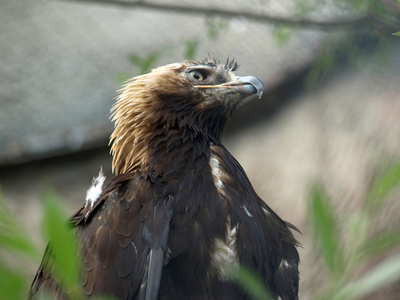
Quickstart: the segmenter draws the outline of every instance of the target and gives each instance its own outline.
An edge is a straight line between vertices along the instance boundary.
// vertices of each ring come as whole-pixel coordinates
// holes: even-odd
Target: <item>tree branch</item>
[[[227,18],[245,18],[257,22],[273,24],[277,24],[307,28],[330,30],[353,28],[357,28],[371,26],[376,29],[390,31],[399,30],[400,24],[395,25],[385,20],[379,19],[371,15],[367,15],[358,18],[346,20],[322,21],[318,21],[303,19],[294,19],[283,17],[278,17],[264,14],[260,14],[248,12],[225,9],[198,7],[170,4],[153,3],[142,0],[133,1],[125,0],[69,0],[67,1],[81,2],[79,3],[89,2],[127,7],[138,8],[153,10],[166,11],[190,14],[204,14],[208,16],[219,16]]]

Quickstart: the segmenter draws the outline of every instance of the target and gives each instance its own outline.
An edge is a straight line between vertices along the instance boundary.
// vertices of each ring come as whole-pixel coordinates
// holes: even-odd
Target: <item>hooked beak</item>
[[[223,84],[217,85],[198,85],[193,87],[200,88],[232,88],[236,90],[241,94],[250,96],[256,93],[259,99],[260,98],[261,98],[264,91],[264,85],[262,81],[256,77],[252,76],[246,76],[242,77],[237,77],[236,80],[228,82]]]

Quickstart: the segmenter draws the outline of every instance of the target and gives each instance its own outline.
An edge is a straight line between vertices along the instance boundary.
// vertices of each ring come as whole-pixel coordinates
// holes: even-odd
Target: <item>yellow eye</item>
[[[198,70],[193,70],[189,72],[190,77],[195,80],[197,81],[201,81],[205,80],[207,76],[206,75],[205,73]]]

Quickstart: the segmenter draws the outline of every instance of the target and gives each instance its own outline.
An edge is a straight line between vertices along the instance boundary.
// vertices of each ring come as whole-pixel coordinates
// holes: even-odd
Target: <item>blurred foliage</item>
[[[164,56],[168,56],[170,53],[173,47],[171,44],[170,46],[162,48],[161,50],[158,50],[150,53],[145,56],[141,56],[134,54],[132,54],[129,58],[130,62],[134,65],[139,68],[139,74],[141,74],[149,72],[153,66],[155,66],[158,61]]]
[[[295,32],[295,30],[293,27],[285,25],[277,25],[275,26],[274,27],[273,34],[273,38],[276,44],[280,46],[282,46],[286,44],[288,42]]]
[[[67,216],[61,206],[60,200],[57,197],[53,191],[49,190],[43,194],[44,204],[43,231],[49,243],[48,249],[51,254],[49,257],[48,268],[50,267],[58,280],[73,297],[73,299],[83,298],[81,294],[81,290],[79,282],[81,270],[80,269],[81,260],[79,254],[77,242],[73,235],[72,226],[67,221]]]
[[[184,57],[189,60],[194,60],[194,57],[195,59],[197,53],[197,49],[200,43],[201,42],[199,38],[192,38],[194,39],[189,39],[185,42],[185,46]]]
[[[393,33],[393,35],[400,36],[400,31],[399,31],[395,33]],[[397,3],[400,7],[400,0],[397,0]]]
[[[313,226],[316,241],[320,249],[321,254],[325,261],[330,273],[335,274],[342,274],[344,269],[344,259],[341,250],[340,234],[336,222],[338,221],[331,206],[331,204],[327,197],[324,190],[321,186],[318,186],[313,189],[310,201],[310,207],[308,209]]]
[[[265,286],[262,280],[251,270],[245,267],[241,267],[233,270],[233,276],[238,285],[251,297],[255,300],[268,300],[273,298]]]
[[[388,63],[388,59],[390,48],[390,39],[386,36],[381,36],[373,34],[363,36],[359,36],[356,32],[349,32],[345,34],[332,34],[328,36],[333,39],[323,42],[323,47],[318,51],[316,56],[305,79],[305,83],[307,87],[311,87],[318,83],[338,69],[345,63],[349,66],[356,68],[361,68],[373,65],[382,68],[386,67]],[[367,56],[370,58],[367,64],[365,58]]]
[[[370,213],[374,213],[384,204],[386,197],[394,188],[400,184],[400,161],[391,167],[385,174],[380,176],[374,183],[369,194],[369,195],[365,204],[364,210],[368,210]]]
[[[318,83],[336,70],[345,63],[350,66],[358,68],[365,66],[365,55],[371,55],[371,62],[374,62],[381,67],[385,67],[388,62],[391,29],[396,27],[400,28],[400,11],[393,10],[385,1],[369,0],[328,0],[323,1],[311,0],[306,1],[302,0],[298,0],[295,9],[295,17],[310,19],[326,7],[330,7],[330,11],[337,15],[337,20],[356,20],[360,18],[370,19],[370,26],[357,27],[355,22],[354,26],[350,26],[344,30],[335,30],[334,24],[326,34],[311,66],[305,81],[306,86],[311,87]],[[333,16],[330,20],[335,20]]]
[[[204,20],[206,31],[204,35],[198,35],[194,37],[180,40],[178,43],[171,43],[158,50],[154,51],[142,56],[137,54],[130,54],[129,60],[138,72],[135,74],[128,72],[121,72],[117,74],[117,82],[122,83],[137,75],[148,73],[154,68],[158,66],[159,62],[162,58],[170,56],[173,51],[182,51],[182,57],[186,60],[195,60],[198,56],[198,49],[201,42],[208,39],[211,40],[216,40],[222,32],[223,33],[228,27],[230,21],[217,17],[206,17]]]
[[[387,229],[383,232],[372,234],[374,224],[390,198],[390,194],[400,186],[400,161],[375,179],[364,202],[362,209],[351,217],[350,221],[346,222],[346,217],[339,217],[331,206],[331,201],[322,187],[318,186],[313,189],[310,204],[309,212],[315,237],[315,241],[327,270],[331,276],[324,291],[315,299],[359,299],[372,293],[388,285],[400,280],[400,255],[391,253],[395,249],[399,250],[400,242],[400,228]],[[371,268],[356,280],[357,273],[363,268]],[[341,223],[341,228],[336,225]]]
[[[229,25],[229,21],[225,19],[221,18],[213,17],[206,17],[205,20],[205,25],[207,30],[207,34],[206,37],[213,40],[216,40],[223,31],[227,29]]]
[[[26,298],[27,285],[29,280],[20,266],[16,266],[10,263],[7,258],[12,257],[18,258],[19,261],[24,261],[28,259],[36,260],[38,263],[40,260],[40,253],[34,244],[24,231],[15,221],[15,219],[6,208],[0,193],[0,299],[22,299]]]
[[[159,62],[162,58],[170,56],[175,51],[182,51],[182,57],[186,60],[195,60],[198,56],[198,49],[201,42],[207,39],[212,40],[216,40],[222,32],[223,33],[228,27],[230,21],[216,17],[205,17],[204,22],[206,29],[206,33],[203,35],[198,35],[195,37],[183,39],[176,43],[171,43],[158,50],[149,53],[145,55],[131,54],[129,58],[130,63],[134,66],[138,73],[134,74],[129,72],[121,72],[117,74],[117,82],[122,83],[135,76],[149,72],[154,68],[158,66]]]
[[[42,257],[42,253],[38,249],[31,237],[19,227],[18,223],[16,223],[17,218],[10,213],[6,208],[2,200],[0,198],[0,250],[3,254],[0,259],[0,299],[25,299],[30,285],[33,279],[27,276],[26,271],[22,266],[28,261],[32,261],[39,265]],[[45,237],[49,240],[50,250],[53,254],[47,266],[52,269],[57,279],[65,288],[74,300],[82,298],[79,280],[80,274],[80,261],[77,244],[70,226],[67,222],[67,216],[61,206],[60,202],[55,193],[49,190],[43,194],[43,208],[44,212],[43,221],[43,230]],[[43,294],[40,299],[48,299],[48,295]]]
[[[265,22],[273,27],[272,36],[276,44],[283,47],[301,30],[307,29],[307,26],[301,25],[304,20],[308,21],[308,26],[314,30],[320,30],[326,32],[316,52],[316,56],[310,67],[309,73],[305,80],[306,86],[311,87],[323,80],[327,75],[331,74],[344,63],[358,68],[366,65],[361,58],[366,54],[373,54],[372,60],[376,61],[382,68],[387,62],[391,34],[400,36],[400,31],[392,33],[394,28],[400,28],[400,9],[396,12],[388,1],[368,0],[295,0],[287,18],[290,22],[284,22],[284,18],[274,21],[270,19]],[[137,70],[137,75],[149,72],[153,68],[158,66],[160,59],[167,56],[173,52],[181,51],[183,59],[192,60],[198,58],[198,47],[204,40],[216,40],[223,33],[227,33],[232,18],[213,16],[204,17],[205,34],[184,39],[175,44],[170,44],[159,50],[143,55],[132,54],[130,60]],[[117,75],[120,82],[136,75],[124,72]],[[261,6],[268,6],[268,0],[261,1]],[[331,26],[321,25],[325,22],[332,22]],[[240,11],[238,11],[238,18],[240,18]],[[343,23],[341,26],[335,23]]]
[[[15,223],[15,219],[7,210],[4,203],[0,192],[0,246],[2,249],[18,253],[28,257],[34,258],[40,253],[32,241],[26,238],[25,232],[21,229],[19,225]]]

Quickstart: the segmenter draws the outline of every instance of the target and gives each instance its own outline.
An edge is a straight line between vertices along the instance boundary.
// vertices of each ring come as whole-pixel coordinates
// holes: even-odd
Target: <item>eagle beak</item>
[[[245,95],[249,95],[249,96],[255,93],[256,93],[259,99],[261,98],[264,91],[264,85],[262,81],[256,77],[252,76],[246,76],[242,77],[237,77],[235,81],[233,81],[220,85],[234,88],[235,89],[240,93]]]
[[[261,98],[264,91],[264,85],[262,81],[256,77],[252,76],[245,76],[243,77],[236,77],[236,79],[232,81],[223,84],[215,85],[198,85],[193,87],[198,88],[230,88],[234,89],[241,94],[248,96],[252,95],[256,93],[259,99],[260,98]]]

